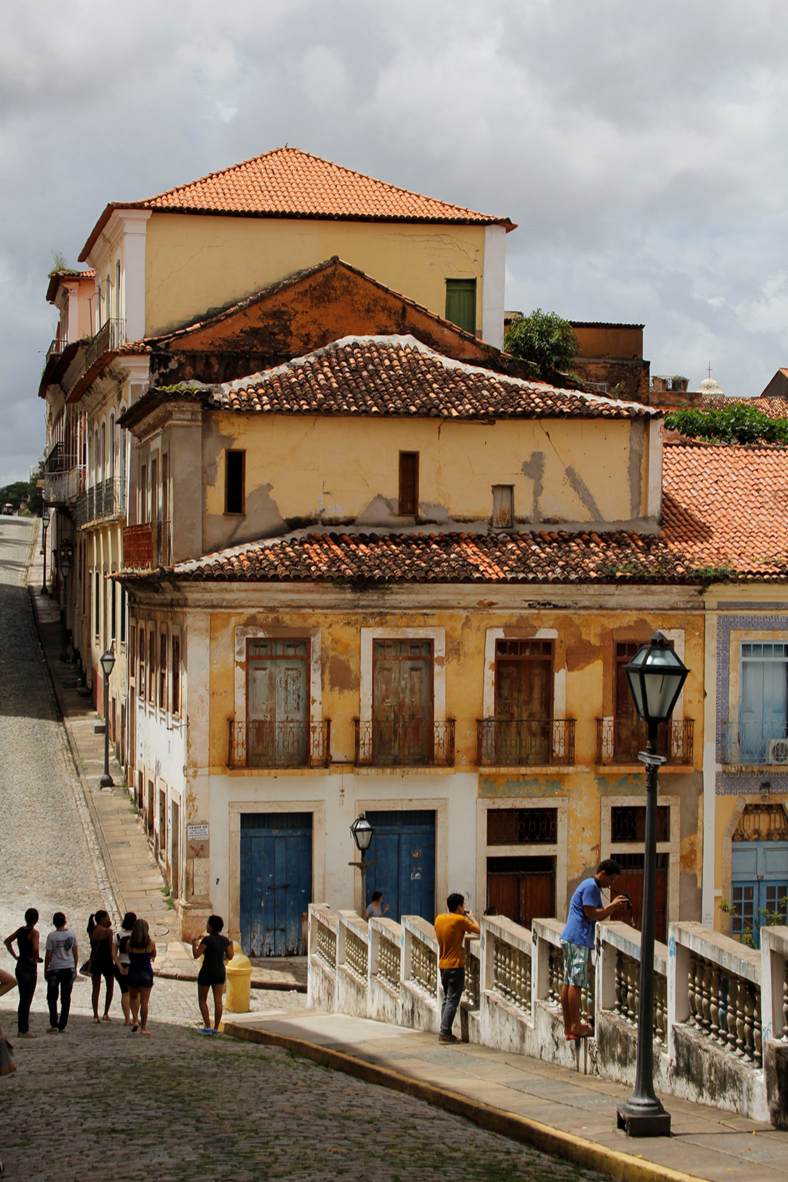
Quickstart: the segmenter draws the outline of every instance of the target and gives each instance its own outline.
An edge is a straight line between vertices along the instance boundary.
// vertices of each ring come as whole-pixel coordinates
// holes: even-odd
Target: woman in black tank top
[[[19,928],[3,942],[16,961],[15,973],[19,991],[18,1022],[18,1037],[33,1038],[37,1036],[29,1030],[29,1020],[30,1010],[37,983],[37,965],[39,961],[39,934],[35,926],[40,918],[37,909],[31,908],[25,912],[25,925]],[[17,953],[12,949],[15,942],[17,946]]]

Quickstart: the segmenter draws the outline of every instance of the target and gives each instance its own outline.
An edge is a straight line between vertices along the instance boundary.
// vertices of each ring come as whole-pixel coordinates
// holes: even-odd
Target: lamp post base
[[[114,781],[110,775],[107,773],[101,776],[99,783],[100,788],[110,788],[114,787]]]
[[[638,1137],[670,1136],[671,1116],[657,1099],[640,1102],[630,1100],[624,1105],[617,1109],[617,1128],[625,1131],[627,1136]]]

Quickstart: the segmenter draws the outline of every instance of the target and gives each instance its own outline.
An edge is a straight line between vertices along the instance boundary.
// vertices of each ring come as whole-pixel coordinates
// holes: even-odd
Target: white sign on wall
[[[187,825],[187,841],[200,841],[209,839],[209,823],[196,823]]]

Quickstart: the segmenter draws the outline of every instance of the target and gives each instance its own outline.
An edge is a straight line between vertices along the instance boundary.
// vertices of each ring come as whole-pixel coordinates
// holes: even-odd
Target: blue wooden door
[[[241,818],[241,860],[240,915],[241,945],[245,954],[256,957],[302,955],[302,917],[307,911],[312,891],[312,813],[293,813],[289,814],[243,814]]]
[[[378,863],[367,872],[367,905],[374,890],[382,891],[384,904],[390,905],[386,917],[399,921],[402,915],[418,915],[432,922],[435,917],[435,812],[430,810],[366,811],[375,831],[368,856],[371,861]]]
[[[733,911],[731,929],[732,935],[741,937],[750,933],[756,948],[760,947],[760,928],[766,920],[764,913],[782,912],[785,923],[785,899],[788,894],[788,841],[747,841],[734,844],[732,848],[732,899]]]

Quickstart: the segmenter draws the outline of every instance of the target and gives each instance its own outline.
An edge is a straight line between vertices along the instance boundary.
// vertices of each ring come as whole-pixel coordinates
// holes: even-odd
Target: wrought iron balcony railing
[[[788,725],[786,721],[761,719],[756,721],[725,720],[722,725],[722,750],[719,755],[722,764],[743,766],[788,764]]]
[[[638,762],[638,752],[646,750],[648,735],[648,725],[637,717],[597,719],[597,762],[602,765],[631,764]],[[657,749],[670,765],[692,765],[694,750],[694,719],[673,719],[660,725],[658,730]]]
[[[76,461],[76,457],[66,451],[65,445],[61,442],[57,442],[52,448],[46,459],[44,468],[45,474],[60,473],[65,471],[74,465]]]
[[[438,766],[453,767],[455,759],[455,719],[448,719],[442,722],[434,722],[431,718],[417,715],[397,715],[391,718],[355,719],[355,766]]]
[[[77,501],[76,512],[77,527],[84,526],[97,521],[109,519],[116,517],[123,513],[125,509],[124,489],[120,481],[111,479],[92,486],[84,491]]]
[[[65,338],[58,336],[51,342],[46,355],[46,360],[48,363],[52,356],[59,356],[65,349],[68,343],[68,342]]]
[[[229,741],[228,766],[238,768],[309,768],[329,767],[330,763],[330,741],[331,721],[326,719],[320,722],[255,720],[241,721],[229,720]]]
[[[123,552],[123,567],[127,569],[152,569],[162,566],[167,566],[171,561],[171,528],[169,520],[124,527],[122,532]]]
[[[84,370],[89,369],[94,362],[105,353],[116,350],[125,343],[125,320],[113,318],[106,321],[87,345],[84,363]]]
[[[63,506],[75,503],[84,492],[85,478],[85,469],[83,465],[76,466],[60,471],[45,471],[44,478],[44,498],[47,503],[54,506]]]
[[[520,719],[488,718],[477,720],[477,762],[479,766],[494,766],[573,765],[575,756],[575,719]]]

